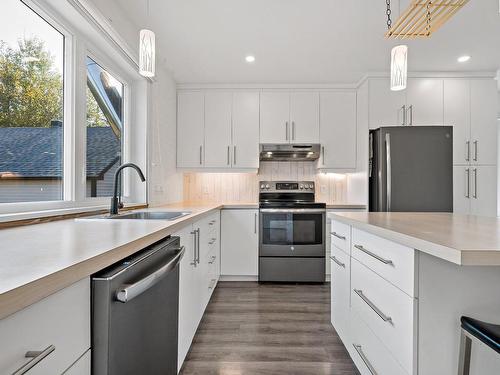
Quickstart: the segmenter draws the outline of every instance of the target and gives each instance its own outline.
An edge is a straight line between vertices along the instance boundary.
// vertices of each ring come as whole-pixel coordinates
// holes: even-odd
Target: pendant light
[[[390,87],[392,91],[398,91],[406,89],[407,81],[407,67],[408,47],[405,45],[400,45],[394,47],[391,52],[391,76]]]
[[[390,89],[393,91],[400,91],[406,89],[407,81],[407,67],[408,47],[405,45],[400,45],[392,48],[391,53],[391,68]],[[386,12],[387,18],[386,25],[387,23],[388,32],[390,32],[392,28],[391,9],[391,4],[390,0],[386,0]]]
[[[140,29],[139,52],[139,74],[145,77],[151,78],[155,76],[155,36],[154,32],[148,29]],[[149,21],[149,0],[147,0],[147,17]]]

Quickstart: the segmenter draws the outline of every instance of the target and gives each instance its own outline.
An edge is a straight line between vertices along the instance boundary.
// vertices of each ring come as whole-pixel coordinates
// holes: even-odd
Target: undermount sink
[[[90,220],[113,219],[144,220],[163,220],[170,221],[175,220],[188,215],[192,212],[182,211],[135,211],[133,212],[126,213],[115,215],[109,215],[109,214],[91,217],[84,217],[76,219],[78,220]]]

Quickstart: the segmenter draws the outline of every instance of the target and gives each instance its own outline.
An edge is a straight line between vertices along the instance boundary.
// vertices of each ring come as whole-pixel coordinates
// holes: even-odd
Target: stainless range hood
[[[260,144],[260,161],[313,161],[318,159],[320,155],[320,144]]]

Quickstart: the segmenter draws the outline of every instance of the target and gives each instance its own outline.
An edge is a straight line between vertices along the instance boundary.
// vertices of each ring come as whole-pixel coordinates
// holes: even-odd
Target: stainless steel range
[[[278,182],[264,181],[260,183],[259,205],[260,211],[259,252],[259,281],[266,282],[325,282],[325,225],[326,203],[315,203],[315,183],[310,181],[282,181]]]

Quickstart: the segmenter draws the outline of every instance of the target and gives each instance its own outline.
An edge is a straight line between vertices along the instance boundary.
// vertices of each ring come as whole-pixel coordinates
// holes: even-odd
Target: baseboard
[[[258,281],[258,276],[248,276],[228,275],[221,275],[219,281],[244,281],[253,282]]]

